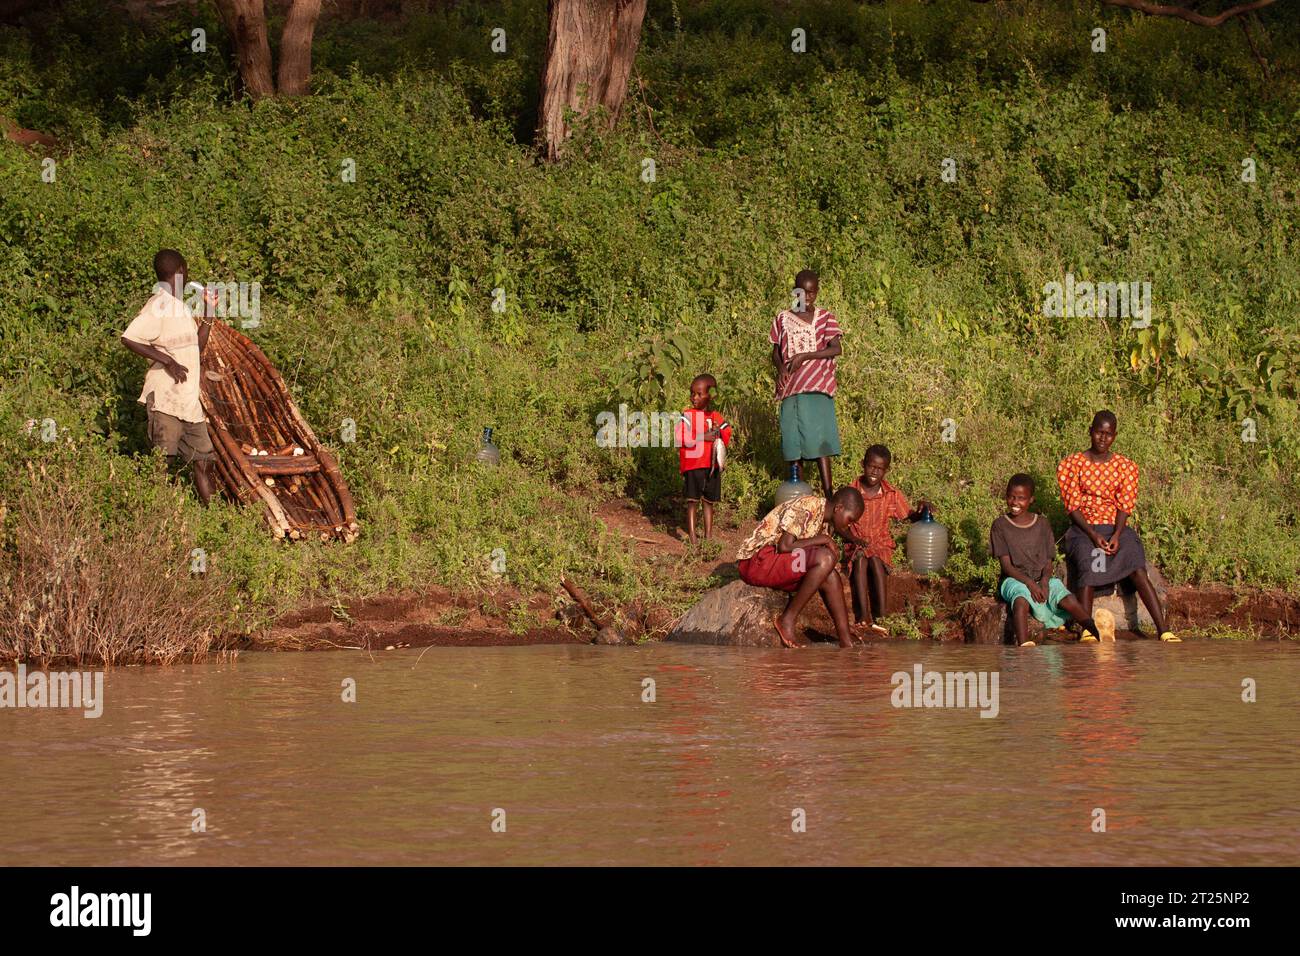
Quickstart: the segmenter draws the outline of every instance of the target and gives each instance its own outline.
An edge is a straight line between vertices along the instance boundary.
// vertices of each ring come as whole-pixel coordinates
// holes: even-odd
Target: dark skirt
[[[1121,533],[1119,549],[1115,555],[1105,556],[1104,570],[1093,571],[1094,559],[1093,551],[1096,545],[1073,523],[1064,537],[1063,548],[1069,567],[1069,584],[1070,588],[1108,586],[1125,579],[1135,571],[1145,569],[1147,561],[1142,543],[1133,529],[1126,526]],[[1104,539],[1109,539],[1114,530],[1114,525],[1092,525],[1093,529]]]

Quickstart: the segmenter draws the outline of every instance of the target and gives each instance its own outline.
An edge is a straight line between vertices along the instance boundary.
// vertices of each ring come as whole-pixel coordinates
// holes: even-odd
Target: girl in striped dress
[[[1168,629],[1163,610],[1146,571],[1146,554],[1137,533],[1126,523],[1136,507],[1139,469],[1133,461],[1110,450],[1117,433],[1117,418],[1111,411],[1097,411],[1090,427],[1091,448],[1066,457],[1058,464],[1057,477],[1062,502],[1072,522],[1062,544],[1071,570],[1071,586],[1087,617],[1091,615],[1095,589],[1126,580],[1133,585],[1150,614],[1162,642],[1180,640]]]
[[[804,269],[795,277],[795,305],[802,308],[782,310],[773,320],[769,336],[772,347],[772,359],[777,371],[776,399],[780,402],[780,423],[783,457],[788,463],[801,466],[803,460],[817,460],[824,495],[829,499],[832,495],[831,457],[841,453],[834,403],[836,387],[835,360],[841,353],[841,331],[834,313],[814,307],[819,285],[818,274]]]

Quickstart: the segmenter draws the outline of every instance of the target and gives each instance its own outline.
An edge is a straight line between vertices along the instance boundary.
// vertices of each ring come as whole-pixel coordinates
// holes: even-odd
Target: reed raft
[[[334,457],[322,445],[293,402],[285,382],[263,352],[245,336],[221,320],[214,320],[202,358],[201,398],[214,448],[216,474],[227,496],[238,503],[261,503],[266,520],[277,537],[353,541],[359,533],[354,503]]]

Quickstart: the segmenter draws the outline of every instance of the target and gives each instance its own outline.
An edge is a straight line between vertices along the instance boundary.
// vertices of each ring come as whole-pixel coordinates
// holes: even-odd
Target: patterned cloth
[[[777,544],[784,532],[788,532],[798,540],[826,533],[826,499],[819,495],[804,495],[792,499],[776,507],[765,516],[737,552],[737,561],[753,557],[765,546]]]
[[[863,551],[867,557],[877,557],[889,565],[896,546],[890,527],[890,521],[906,519],[912,510],[904,495],[887,481],[882,479],[880,484],[881,492],[877,497],[869,497],[866,484],[860,476],[848,486],[857,489],[864,499],[864,509],[860,518],[851,525],[851,533],[857,538],[867,543],[865,548],[847,542],[843,553],[847,562],[859,551]]]
[[[1118,510],[1131,515],[1136,507],[1139,473],[1136,463],[1120,454],[1113,454],[1107,461],[1100,463],[1093,462],[1086,453],[1080,452],[1067,457],[1058,464],[1057,478],[1061,499],[1067,513],[1079,511],[1090,525],[1115,524]]]
[[[779,346],[783,359],[788,361],[798,354],[820,351],[843,334],[834,314],[826,310],[817,308],[812,323],[805,322],[789,310],[783,310],[774,318],[769,335],[770,343]],[[775,398],[779,401],[793,395],[808,392],[818,392],[834,396],[836,389],[835,358],[807,360],[791,375],[782,375],[777,382]]]

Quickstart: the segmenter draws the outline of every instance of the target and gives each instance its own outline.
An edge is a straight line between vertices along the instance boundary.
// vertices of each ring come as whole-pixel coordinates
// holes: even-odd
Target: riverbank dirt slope
[[[508,586],[493,590],[454,592],[441,588],[374,596],[352,602],[306,606],[284,616],[263,632],[233,642],[235,646],[274,651],[345,649],[373,651],[426,646],[505,646],[593,642],[595,631],[557,582],[552,592],[526,594]],[[1283,639],[1300,633],[1300,598],[1283,592],[1182,585],[1168,588],[1168,611],[1173,626],[1185,636],[1226,636]],[[601,521],[624,538],[630,550],[665,575],[715,577],[724,584],[738,577],[732,557],[752,524],[719,522],[712,547],[689,549],[678,521],[667,515],[647,515],[628,500],[610,500],[596,508]],[[991,619],[1002,611],[991,596],[960,590],[944,579],[929,579],[896,570],[890,582],[888,615],[892,634],[875,640],[921,639],[960,642],[989,639]],[[681,615],[675,608],[646,606],[639,600],[623,607],[596,603],[602,618],[614,622],[634,641],[661,640]],[[834,640],[831,624],[819,600],[814,600],[805,614],[802,641],[815,643]],[[1151,637],[1121,630],[1120,639]]]

